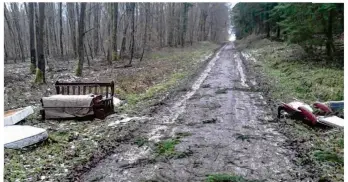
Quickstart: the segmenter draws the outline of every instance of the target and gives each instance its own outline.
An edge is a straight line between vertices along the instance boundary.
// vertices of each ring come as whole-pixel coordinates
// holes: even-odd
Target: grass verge
[[[281,102],[289,102],[297,99],[309,104],[315,101],[344,100],[343,93],[344,87],[343,83],[344,73],[343,68],[338,68],[321,61],[315,62],[305,59],[306,55],[299,45],[290,45],[280,42],[273,42],[267,39],[262,39],[251,37],[243,40],[237,41],[237,47],[243,52],[245,59],[256,60],[253,67],[263,76],[260,80],[268,97],[277,103]],[[313,178],[330,181],[342,181],[344,168],[343,159],[343,130],[335,128],[312,127],[305,124],[300,121],[294,121],[289,120],[281,124],[280,130],[284,132],[292,141],[292,144],[297,146],[300,158],[298,165],[305,166],[309,164],[316,167],[307,170],[313,174]]]

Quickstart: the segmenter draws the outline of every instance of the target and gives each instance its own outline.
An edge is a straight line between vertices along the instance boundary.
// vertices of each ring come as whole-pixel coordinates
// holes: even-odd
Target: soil
[[[181,93],[161,104],[150,114],[146,116],[122,120],[117,122],[108,120],[110,127],[127,129],[137,125],[137,129],[133,129],[131,134],[133,138],[121,141],[112,154],[97,163],[93,164],[91,169],[83,170],[73,174],[75,180],[84,181],[143,181],[147,180],[158,181],[204,181],[209,174],[223,173],[243,176],[248,179],[275,181],[308,181],[312,180],[301,167],[295,164],[297,152],[288,146],[288,138],[277,130],[280,124],[275,121],[269,101],[265,98],[260,85],[257,73],[252,71],[252,65],[256,62],[243,59],[240,53],[235,48],[234,43],[229,43],[222,47],[209,62],[204,70],[192,81],[190,89],[183,89]],[[170,155],[161,155],[157,150],[158,142],[175,138],[175,151],[171,151]],[[139,145],[139,141],[143,141],[146,144]]]

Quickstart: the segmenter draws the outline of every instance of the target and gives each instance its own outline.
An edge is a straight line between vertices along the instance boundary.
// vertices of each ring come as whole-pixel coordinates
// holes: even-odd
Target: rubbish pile
[[[4,124],[4,148],[19,149],[34,144],[47,139],[48,138],[48,134],[46,130],[41,128],[31,127],[33,126],[19,125],[14,125],[16,124],[30,115],[34,113],[33,107],[29,106],[28,107],[15,109],[13,110],[5,111]]]
[[[330,101],[323,103],[317,102],[313,103],[313,108],[309,105],[302,102],[296,101],[288,103],[282,103],[278,108],[278,118],[287,117],[303,120],[311,122],[312,125],[321,124],[333,127],[339,127],[343,128],[344,126],[343,112],[344,108],[344,101]]]

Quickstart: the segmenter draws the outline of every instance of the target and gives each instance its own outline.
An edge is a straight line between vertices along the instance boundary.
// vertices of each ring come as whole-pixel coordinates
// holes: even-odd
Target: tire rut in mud
[[[265,107],[267,103],[258,88],[250,82],[250,78],[254,79],[254,75],[245,75],[246,66],[240,55],[234,47],[233,43],[229,43],[211,60],[203,74],[197,80],[203,79],[196,90],[191,90],[185,95],[173,102],[162,106],[150,122],[144,123],[136,134],[147,139],[147,145],[140,147],[132,143],[123,144],[115,154],[102,161],[94,168],[82,177],[83,181],[91,181],[98,179],[105,181],[140,181],[144,180],[167,181],[204,181],[209,174],[221,173],[234,174],[253,179],[272,181],[296,181],[299,168],[293,164],[292,159],[296,154],[288,148],[284,148],[287,138],[276,130],[276,123],[271,122],[270,110]],[[157,152],[158,141],[170,141],[175,139],[175,144],[168,142],[168,147],[173,155],[160,156]],[[177,157],[182,153],[190,154]],[[182,133],[187,133],[183,136],[178,136]]]

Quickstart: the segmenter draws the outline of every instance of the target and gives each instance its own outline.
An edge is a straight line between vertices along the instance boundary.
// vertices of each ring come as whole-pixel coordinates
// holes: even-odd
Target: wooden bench
[[[93,104],[94,117],[101,119],[103,119],[109,114],[113,112],[114,112],[113,95],[114,97],[114,82],[97,82],[93,83],[71,82],[67,82],[63,83],[57,81],[55,84],[56,94],[59,95],[59,94],[64,95],[84,95],[88,94],[101,95],[103,98],[97,101],[99,102]],[[40,113],[42,114],[42,118],[45,119],[45,117],[44,110]],[[45,109],[43,105],[42,100],[41,101],[43,109]]]

